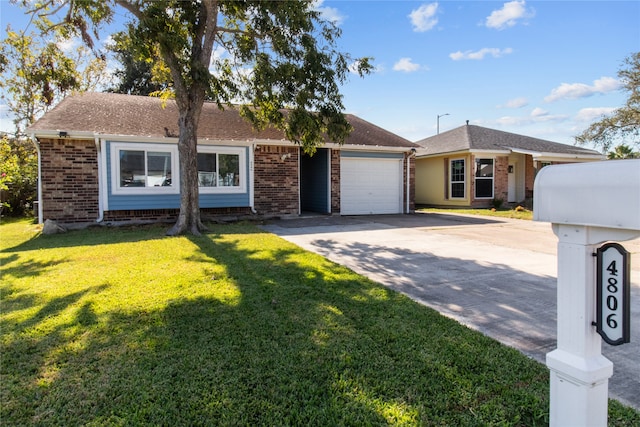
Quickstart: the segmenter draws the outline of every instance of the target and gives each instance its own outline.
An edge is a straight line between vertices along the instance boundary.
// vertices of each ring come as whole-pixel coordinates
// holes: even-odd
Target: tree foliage
[[[607,158],[612,160],[625,159],[633,159],[640,158],[640,152],[634,151],[632,147],[624,144],[621,144],[607,154]]]
[[[27,214],[32,206],[36,196],[37,170],[37,154],[34,145],[29,141],[3,136],[0,140],[0,212],[4,214],[8,213],[14,216],[21,216]]]
[[[3,59],[2,78],[0,82],[0,87],[3,91],[3,96],[15,118],[14,121],[18,135],[22,133],[35,119],[43,114],[61,97],[67,92],[79,86],[79,81],[74,62],[63,54],[57,45],[52,42],[45,42],[35,34],[27,34],[14,31],[9,27],[7,31],[7,37],[2,43],[0,55]]]
[[[213,100],[221,108],[233,103],[242,103],[241,114],[258,129],[270,125],[283,129],[288,139],[300,144],[306,152],[311,153],[324,141],[325,135],[334,142],[342,143],[352,129],[342,113],[343,107],[339,86],[345,82],[352,64],[361,76],[371,69],[368,58],[354,60],[336,47],[341,30],[332,22],[323,19],[311,0],[279,1],[181,0],[92,0],[76,1],[47,0],[30,9],[37,15],[40,10],[55,11],[64,15],[60,25],[81,33],[89,46],[93,46],[89,26],[96,32],[101,24],[110,20],[117,6],[124,8],[132,17],[129,33],[138,56],[162,64],[170,79],[162,96],[174,98],[178,108],[181,207],[177,223],[167,234],[178,234],[188,231],[197,235],[203,227],[200,217],[197,174],[197,131],[201,110],[205,99]],[[23,0],[24,7],[30,7],[29,0]]]
[[[170,85],[167,78],[166,69],[161,62],[149,57],[145,57],[136,46],[135,40],[130,36],[134,29],[131,24],[127,24],[127,30],[118,32],[112,36],[113,42],[106,47],[112,52],[120,66],[114,73],[114,84],[107,91],[133,95],[148,95],[162,92],[169,89]]]
[[[0,95],[6,102],[13,116],[17,137],[23,136],[25,129],[71,91],[83,91],[95,89],[105,78],[105,62],[90,55],[86,47],[81,45],[74,49],[72,53],[68,53],[61,47],[63,42],[68,41],[62,32],[53,30],[48,36],[36,30],[25,30],[15,31],[8,25],[7,36],[0,45]],[[37,19],[34,24],[41,30],[48,25],[49,21]]]
[[[625,59],[623,68],[619,70],[618,75],[625,91],[630,94],[624,106],[615,110],[611,115],[602,117],[599,121],[593,123],[582,133],[575,137],[577,143],[582,145],[590,143],[607,151],[614,145],[640,146],[640,52],[636,52]]]

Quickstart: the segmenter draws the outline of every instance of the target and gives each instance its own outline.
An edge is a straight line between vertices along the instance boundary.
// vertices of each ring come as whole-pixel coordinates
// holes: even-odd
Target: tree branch
[[[122,7],[134,15],[138,20],[138,21],[142,21],[142,20],[144,16],[142,12],[139,7],[132,4],[131,2],[123,0],[115,0],[116,4]]]
[[[218,0],[208,0],[203,2],[203,6],[206,12],[206,22],[204,23],[205,31],[202,43],[202,63],[209,64],[213,50],[212,46],[215,40],[216,33],[218,30],[217,24],[218,20]]]

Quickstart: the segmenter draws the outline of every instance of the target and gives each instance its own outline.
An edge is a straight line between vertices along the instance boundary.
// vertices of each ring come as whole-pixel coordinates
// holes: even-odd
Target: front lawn
[[[3,425],[172,425],[304,425],[325,426],[348,425],[546,425],[548,416],[548,371],[544,366],[401,295],[249,224],[216,225],[203,237],[165,237],[166,227],[96,228],[50,236],[39,235],[39,227],[25,221],[0,225],[1,309],[0,419]],[[615,402],[610,402],[610,425],[640,425],[640,414]]]

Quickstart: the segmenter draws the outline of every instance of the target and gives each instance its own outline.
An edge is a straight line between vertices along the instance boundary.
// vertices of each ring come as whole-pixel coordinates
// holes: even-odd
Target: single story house
[[[420,146],[416,155],[416,204],[440,207],[491,207],[498,199],[505,203],[526,203],[532,199],[534,181],[537,171],[545,165],[605,160],[605,156],[596,151],[469,124],[417,141]]]
[[[299,146],[285,139],[283,132],[271,127],[258,132],[231,107],[221,111],[215,103],[204,103],[198,131],[198,164],[200,208],[204,218],[224,215],[278,217],[297,216],[304,212],[348,215],[405,213],[414,210],[414,155],[417,145],[353,115],[346,115],[353,131],[342,146],[328,141],[312,156],[304,155]],[[160,221],[176,219],[180,204],[178,146],[178,112],[175,102],[169,100],[164,107],[159,98],[108,93],[84,93],[67,97],[27,129],[39,151],[39,222],[50,219],[66,225],[95,222],[115,223],[126,221]]]

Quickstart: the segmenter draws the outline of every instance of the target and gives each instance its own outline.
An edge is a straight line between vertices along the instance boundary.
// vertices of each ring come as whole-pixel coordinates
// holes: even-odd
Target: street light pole
[[[446,114],[438,115],[437,116],[437,134],[439,134],[439,121],[440,117],[446,116],[451,114],[447,113],[444,113]]]

